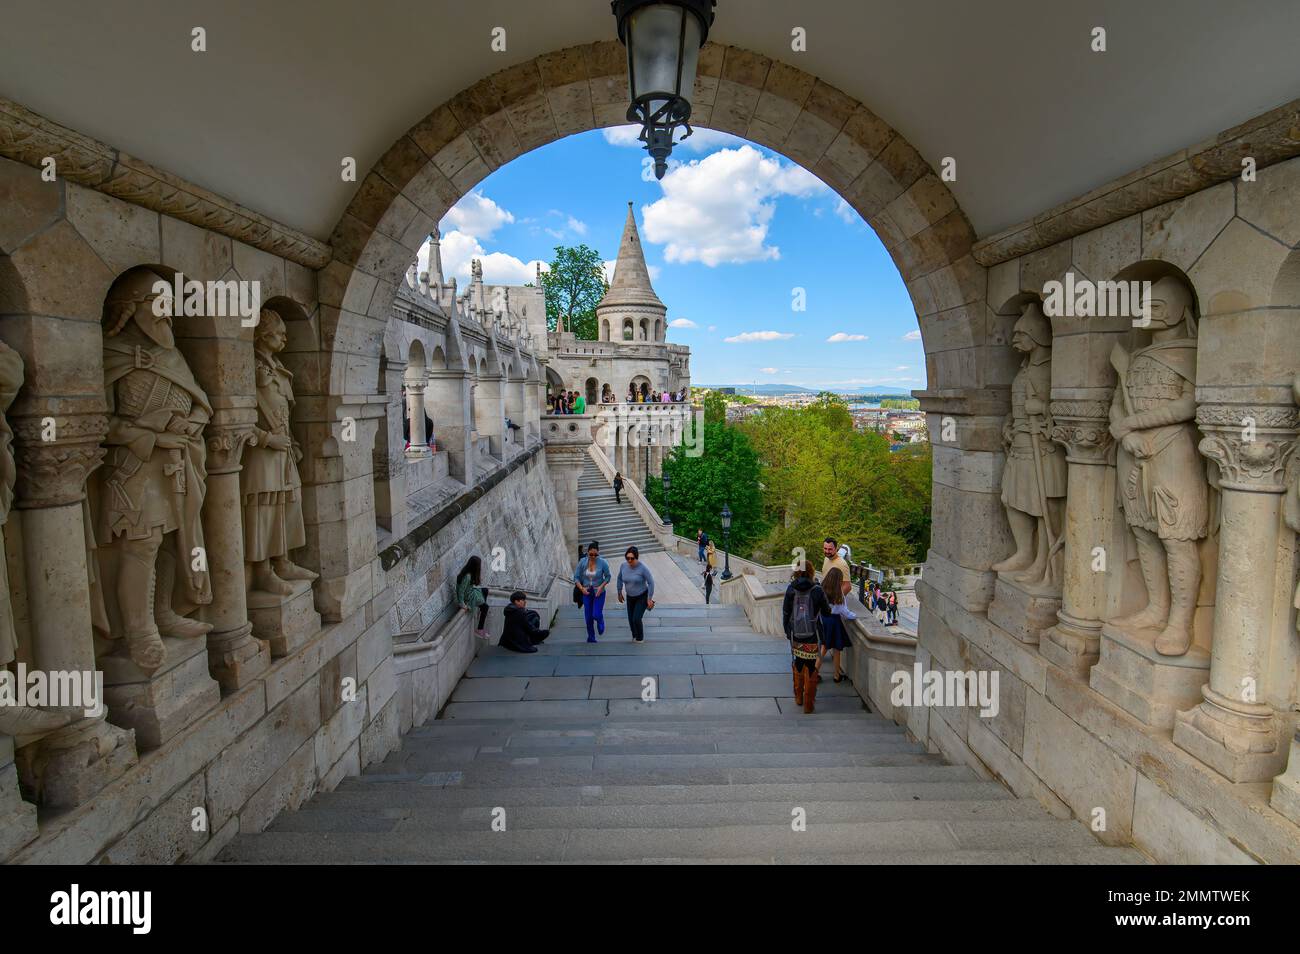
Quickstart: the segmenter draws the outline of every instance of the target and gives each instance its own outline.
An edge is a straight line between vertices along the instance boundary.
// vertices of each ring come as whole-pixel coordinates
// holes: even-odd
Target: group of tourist
[[[593,541],[588,545],[586,555],[580,559],[573,573],[574,601],[582,603],[588,643],[596,643],[598,634],[603,636],[605,631],[604,608],[606,590],[612,579],[615,583],[618,602],[626,604],[628,622],[633,642],[644,641],[643,615],[653,609],[655,582],[649,567],[642,563],[637,546],[628,546],[616,578],[612,576],[608,564],[599,554],[599,542]]]
[[[626,605],[629,626],[634,643],[644,641],[643,615],[654,608],[655,581],[650,570],[641,560],[638,548],[632,545],[627,548],[616,578],[612,576],[609,564],[599,555],[599,543],[593,540],[573,571],[574,602],[582,604],[588,643],[596,643],[605,632],[604,608],[606,591],[611,582],[615,582],[618,601]],[[549,629],[542,628],[539,613],[527,608],[527,595],[522,591],[514,591],[504,609],[503,631],[498,643],[502,648],[521,653],[535,653],[549,635]],[[481,584],[481,558],[475,554],[469,558],[455,578],[455,598],[458,605],[476,615],[475,635],[486,640],[492,637],[486,627],[489,590]]]
[[[896,591],[886,590],[878,584],[873,582],[869,588],[866,603],[881,622],[887,625],[897,625],[898,613],[898,604]]]
[[[586,410],[586,398],[577,391],[567,390],[562,390],[558,392],[547,392],[547,405],[551,414],[584,414]]]
[[[685,403],[688,398],[687,388],[683,387],[676,392],[666,391],[657,393],[650,390],[648,384],[643,382],[639,389],[634,385],[629,387],[627,398],[627,403]]]
[[[630,385],[626,397],[627,403],[645,404],[650,403],[686,403],[689,399],[688,389],[683,387],[677,391],[654,392],[650,390],[648,383],[642,382],[640,386]],[[548,391],[546,400],[549,414],[584,414],[587,409],[587,400],[580,392],[569,390],[561,390],[557,392]],[[602,387],[600,399],[602,404],[611,404],[616,403],[615,395],[611,387],[607,384]]]
[[[806,559],[797,564],[784,598],[782,616],[784,632],[791,643],[793,692],[796,705],[802,705],[805,713],[814,713],[817,687],[821,680],[821,671],[828,655],[833,660],[833,681],[839,683],[844,678],[841,663],[842,650],[850,644],[845,622],[858,618],[846,605],[846,598],[852,589],[850,568],[846,558],[850,552],[847,547],[840,547],[836,540],[828,537],[824,542],[820,585],[816,584],[813,564]]]

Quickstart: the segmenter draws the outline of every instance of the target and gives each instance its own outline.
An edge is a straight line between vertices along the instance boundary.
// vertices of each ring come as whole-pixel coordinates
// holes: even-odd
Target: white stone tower
[[[613,280],[608,291],[596,308],[599,341],[662,342],[666,340],[666,307],[652,288],[633,212],[633,203],[629,201],[627,216],[616,262]]]

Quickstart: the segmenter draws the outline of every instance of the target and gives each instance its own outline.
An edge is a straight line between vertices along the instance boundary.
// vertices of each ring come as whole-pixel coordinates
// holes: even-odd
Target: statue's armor
[[[1187,540],[1204,538],[1208,530],[1208,490],[1204,472],[1204,463],[1197,450],[1198,431],[1191,421],[1139,430],[1143,446],[1137,455],[1120,448],[1117,459],[1122,504],[1128,524],[1156,533],[1162,539]],[[1135,415],[1159,408],[1182,397],[1185,385],[1184,375],[1146,349],[1133,354],[1125,381],[1120,384],[1126,389],[1131,412]]]
[[[191,397],[187,391],[152,371],[144,370],[132,370],[116,383],[116,403],[118,415],[127,418],[136,419],[153,412],[165,409],[173,411],[187,418],[193,403]]]
[[[245,450],[240,478],[244,505],[245,556],[250,563],[288,555],[289,551],[305,545],[305,527],[302,515],[301,482],[296,462],[296,449],[280,450],[267,446],[267,436],[275,435],[291,439],[292,376],[275,357],[258,349],[255,353],[258,416],[254,443]]]
[[[1139,353],[1131,362],[1128,381],[1128,391],[1132,413],[1142,413],[1180,398],[1183,390],[1183,378],[1178,372],[1145,353]]]
[[[1039,518],[1042,514],[1031,429],[1044,423],[1044,415],[1036,415],[1032,418],[1025,409],[1026,400],[1032,396],[1046,404],[1050,393],[1050,362],[1044,361],[1038,364],[1028,363],[1019,370],[1012,383],[1011,440],[1002,477],[1002,503],[1008,507]],[[1042,460],[1043,496],[1049,498],[1066,497],[1066,463],[1059,447],[1040,431],[1038,441],[1039,452]]]
[[[145,458],[138,457],[130,434],[165,433],[169,421],[175,417],[187,420],[193,407],[192,396],[183,388],[151,370],[138,368],[127,373],[113,385],[114,417],[127,433],[124,442],[109,446],[104,476],[106,497],[101,526],[101,539],[108,540],[121,534],[131,539],[147,539],[156,528],[165,534],[177,529],[183,519],[184,498],[188,490],[184,450],[153,446]]]

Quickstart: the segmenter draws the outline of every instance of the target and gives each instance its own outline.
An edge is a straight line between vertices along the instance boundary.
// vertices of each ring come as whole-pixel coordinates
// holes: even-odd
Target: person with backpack
[[[476,636],[485,639],[490,638],[485,626],[488,609],[488,588],[481,586],[481,558],[475,555],[470,557],[456,576],[455,585],[455,598],[457,603],[472,613],[477,610]]]
[[[573,574],[573,580],[582,592],[584,617],[587,633],[587,643],[597,643],[596,632],[604,636],[605,626],[603,615],[606,588],[611,579],[611,574],[607,562],[599,556],[599,543],[593,540],[588,546],[586,556],[580,560]]]
[[[538,653],[537,646],[549,636],[549,629],[540,629],[540,618],[536,611],[526,609],[527,596],[523,591],[514,591],[510,597],[510,605],[505,606],[503,632],[498,645],[505,649],[521,653]]]
[[[890,591],[887,601],[887,625],[898,625],[898,602],[896,592]]]
[[[832,567],[825,575],[822,582],[822,588],[826,598],[826,609],[821,619],[822,627],[822,657],[818,665],[818,671],[828,651],[833,654],[834,676],[833,680],[836,684],[842,681],[841,660],[842,650],[850,645],[847,629],[843,620],[857,618],[844,606],[845,594],[842,587],[843,577],[841,570],[837,567]]]
[[[621,504],[621,492],[624,486],[624,482],[620,472],[616,472],[613,481],[613,487],[616,499],[616,503]]]
[[[714,584],[715,573],[712,567],[706,565],[703,574],[704,589],[706,600],[706,606],[711,602],[711,595]]]
[[[815,712],[816,687],[818,680],[817,670],[820,658],[821,622],[831,611],[824,590],[815,584],[812,562],[805,560],[800,568],[796,570],[784,596],[782,615],[784,632],[791,643],[791,659],[794,701],[796,705],[801,705],[806,715]]]
[[[708,537],[701,528],[697,530],[697,546],[698,554],[697,558],[699,563],[705,563],[705,556],[706,546],[708,542]]]

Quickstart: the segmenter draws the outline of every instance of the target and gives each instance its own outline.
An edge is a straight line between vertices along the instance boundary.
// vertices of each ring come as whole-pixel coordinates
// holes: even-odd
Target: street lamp
[[[651,475],[650,466],[650,451],[655,442],[654,431],[650,429],[647,434],[645,449],[645,487],[648,492],[649,480]]]
[[[721,514],[721,523],[723,531],[724,541],[724,570],[721,576],[721,580],[729,580],[732,576],[729,567],[729,532],[732,520],[732,514],[728,506],[725,502]]]
[[[693,90],[700,52],[714,18],[715,0],[611,0],[611,10],[616,17],[619,40],[627,47],[630,102],[627,119],[642,126],[640,139],[655,162],[655,176],[660,179],[665,175],[667,159],[672,150],[674,131],[682,125],[690,136],[691,95]]]
[[[665,467],[662,473],[661,479],[663,494],[663,508],[664,512],[662,517],[664,524],[671,524],[672,520],[669,510],[669,492],[671,488],[671,479],[669,474]]]

